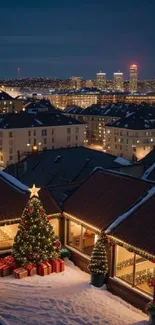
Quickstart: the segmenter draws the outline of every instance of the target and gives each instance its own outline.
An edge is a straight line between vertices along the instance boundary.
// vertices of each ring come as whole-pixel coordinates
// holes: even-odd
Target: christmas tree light
[[[60,255],[61,244],[60,243],[54,232],[53,227],[50,223],[43,207],[38,197],[32,196],[28,202],[23,212],[19,226],[18,231],[15,237],[14,242],[12,253],[15,259],[16,263],[20,266],[26,265],[30,262],[36,264],[53,259],[58,259]]]
[[[91,258],[90,264],[89,264],[88,268],[91,273],[105,274],[105,276],[108,272],[108,261],[106,249],[105,245],[106,243],[106,238],[103,236],[101,236],[97,241],[92,253]]]

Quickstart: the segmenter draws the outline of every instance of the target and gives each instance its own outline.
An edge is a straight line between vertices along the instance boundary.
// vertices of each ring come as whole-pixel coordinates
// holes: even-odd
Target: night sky
[[[32,77],[39,76],[48,77],[67,78],[73,75],[82,76],[87,79],[94,78],[96,73],[100,70],[107,72],[107,78],[111,79],[114,71],[120,70],[124,72],[126,79],[128,76],[128,68],[131,63],[137,63],[140,70],[140,78],[143,79],[155,78],[155,0],[111,0],[107,1],[103,0],[83,0],[75,1],[29,0],[6,0],[0,9],[0,79],[5,78],[15,78],[17,75],[17,68],[20,67],[22,77]]]

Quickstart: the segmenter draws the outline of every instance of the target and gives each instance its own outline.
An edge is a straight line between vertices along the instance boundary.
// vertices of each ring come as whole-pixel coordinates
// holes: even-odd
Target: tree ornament
[[[59,240],[57,240],[55,244],[56,248],[61,248],[61,244]]]
[[[60,242],[55,235],[52,224],[48,221],[47,216],[43,207],[39,199],[40,198],[32,197],[28,202],[25,209],[24,209],[17,233],[15,237],[14,242],[12,253],[18,266],[22,266],[30,262],[37,265],[44,260],[57,259],[59,258],[61,245]],[[29,216],[29,213],[33,211],[32,217]],[[42,213],[42,217],[40,217]]]
[[[42,217],[45,213],[45,211],[44,210],[40,210],[39,213]]]

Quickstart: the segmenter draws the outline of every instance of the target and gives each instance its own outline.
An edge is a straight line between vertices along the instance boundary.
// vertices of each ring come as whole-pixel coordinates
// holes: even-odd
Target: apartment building
[[[75,107],[69,108],[65,110],[65,114],[70,117],[75,118],[80,121],[86,124],[86,145],[90,146],[91,145],[98,145],[104,148],[105,148],[105,125],[111,122],[115,122],[121,118],[126,116],[127,112],[135,109],[133,105],[128,105],[124,103],[120,104],[111,104],[97,105],[93,105],[85,109],[82,109],[78,107]]]
[[[64,92],[54,93],[46,96],[51,102],[54,107],[59,108],[63,110],[67,107],[70,107],[74,105],[81,106],[79,107],[85,108],[93,104],[95,104],[97,103],[99,91],[98,92],[86,91],[72,91],[68,92]]]
[[[113,123],[113,122],[105,126],[105,146],[106,152],[115,155],[123,157],[133,161],[139,160],[146,156],[151,150],[155,148],[155,120],[149,119],[147,117],[143,117],[135,113],[131,113],[127,117],[117,121]]]
[[[2,169],[11,164],[15,163],[25,157],[32,152],[36,152],[48,149],[62,148],[83,146],[85,139],[85,125],[79,121],[68,117],[60,113],[47,113],[43,113],[33,114],[24,113],[14,114],[8,114],[3,117],[0,121],[0,165]]]
[[[21,111],[22,109],[22,101],[18,99],[12,97],[1,89],[0,90],[0,113],[2,114],[16,112],[16,113]]]

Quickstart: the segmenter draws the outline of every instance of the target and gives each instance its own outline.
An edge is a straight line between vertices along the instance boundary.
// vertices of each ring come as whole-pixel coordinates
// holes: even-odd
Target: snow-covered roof
[[[28,186],[27,186],[23,184],[18,180],[14,177],[5,172],[0,170],[0,176],[3,180],[7,182],[15,188],[16,188],[16,190],[20,191],[24,192],[22,191],[27,192],[28,190]]]

